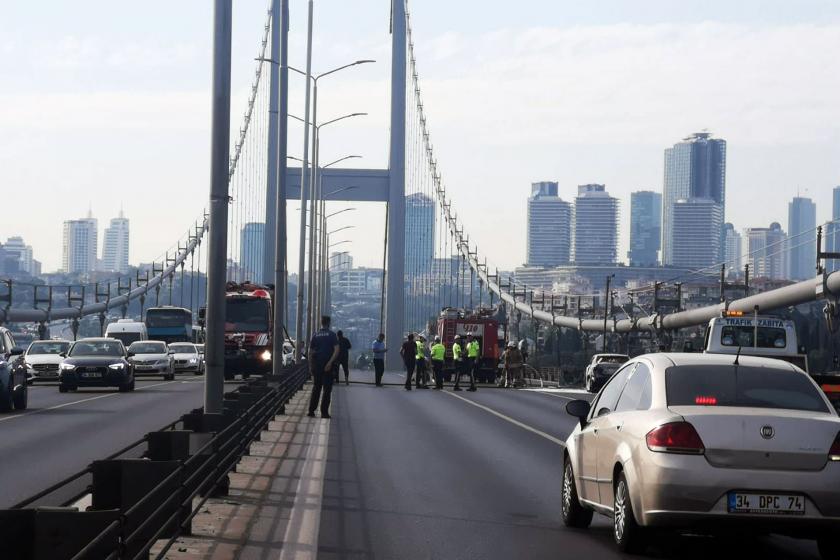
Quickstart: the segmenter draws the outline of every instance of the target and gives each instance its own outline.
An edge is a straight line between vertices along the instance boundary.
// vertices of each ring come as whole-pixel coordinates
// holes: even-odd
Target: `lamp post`
[[[318,137],[317,112],[318,80],[350,67],[375,62],[374,60],[367,59],[355,61],[314,76],[311,73],[311,16],[310,18],[310,40],[309,55],[307,59],[307,67],[305,72],[290,66],[289,69],[307,78],[306,97],[306,118],[309,114],[309,94],[311,81],[313,98],[312,115],[313,139],[313,171],[317,169],[317,157]],[[315,228],[310,228],[309,237],[309,278],[307,300],[310,311],[313,297],[313,274],[314,256],[313,251],[315,240]],[[301,213],[299,272],[299,284],[303,284],[304,269],[305,235],[305,210],[302,206]],[[302,169],[301,184],[301,202],[305,203],[303,192],[306,185],[306,163],[308,151],[308,124],[304,120],[305,130],[304,165]],[[310,215],[314,222],[316,208],[315,203],[317,194],[315,191],[317,184],[314,172],[310,178]],[[303,292],[298,290],[298,329],[302,327]],[[312,314],[307,312],[306,340],[311,339],[312,329]],[[349,115],[329,122],[334,122],[353,115]],[[310,15],[311,11],[311,0],[310,1]]]

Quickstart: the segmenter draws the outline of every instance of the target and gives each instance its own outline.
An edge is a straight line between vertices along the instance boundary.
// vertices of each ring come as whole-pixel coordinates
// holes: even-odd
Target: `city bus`
[[[192,312],[188,309],[171,306],[149,308],[146,312],[145,322],[149,340],[168,342],[193,342],[193,321]]]

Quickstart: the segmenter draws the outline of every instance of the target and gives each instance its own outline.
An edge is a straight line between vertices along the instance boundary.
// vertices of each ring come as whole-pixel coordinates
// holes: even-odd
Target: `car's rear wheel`
[[[840,557],[840,544],[838,541],[836,536],[822,536],[817,539],[817,543],[820,556],[823,560],[835,560]]]
[[[571,463],[567,458],[564,463],[564,468],[563,481],[561,493],[561,512],[564,525],[568,527],[581,528],[588,528],[591,523],[593,516],[593,511],[585,508],[580,505],[574,477],[573,469]]]
[[[25,410],[28,405],[28,388],[25,383],[22,388],[13,396],[14,406],[16,410]]]
[[[642,552],[646,546],[644,529],[637,524],[633,511],[628,485],[624,473],[620,472],[618,478],[615,482],[614,515],[613,521],[614,529],[614,539],[621,552],[634,553]]]

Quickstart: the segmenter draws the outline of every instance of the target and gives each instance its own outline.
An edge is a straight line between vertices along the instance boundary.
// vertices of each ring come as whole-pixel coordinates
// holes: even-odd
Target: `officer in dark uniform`
[[[308,357],[310,372],[313,378],[313,385],[309,407],[308,417],[314,417],[314,413],[317,408],[321,399],[321,418],[330,418],[329,410],[334,376],[337,376],[337,361],[340,349],[338,337],[330,329],[330,316],[322,316],[321,321],[321,328],[313,336],[310,342]],[[323,388],[323,399],[320,398]]]

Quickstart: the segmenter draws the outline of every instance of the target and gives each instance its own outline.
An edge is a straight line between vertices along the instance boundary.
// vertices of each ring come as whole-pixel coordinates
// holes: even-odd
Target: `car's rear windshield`
[[[166,353],[166,346],[164,343],[134,342],[129,346],[128,350],[136,354],[159,354]]]
[[[666,393],[668,406],[698,405],[732,407],[748,407],[828,412],[827,406],[819,391],[805,374],[782,367],[767,367],[720,365],[684,365],[666,369]]]

